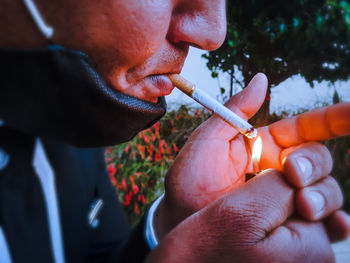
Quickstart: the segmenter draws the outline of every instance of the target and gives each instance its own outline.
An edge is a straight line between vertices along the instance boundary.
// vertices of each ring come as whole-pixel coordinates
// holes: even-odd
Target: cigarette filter
[[[170,74],[169,77],[175,87],[176,87],[180,90],[193,99],[202,105],[210,111],[217,115],[229,124],[236,129],[242,134],[249,138],[253,138],[257,136],[257,131],[254,127],[223,105],[214,99],[209,96],[203,91],[197,88],[190,82],[181,76],[177,74]]]

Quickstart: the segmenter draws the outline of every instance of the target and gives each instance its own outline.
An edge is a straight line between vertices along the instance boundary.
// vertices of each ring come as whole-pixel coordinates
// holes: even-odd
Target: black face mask
[[[160,97],[157,104],[145,101],[123,94],[108,86],[103,79],[90,64],[88,56],[82,52],[69,49],[59,46],[50,46],[46,48],[30,50],[16,49],[0,49],[0,117],[7,126],[23,132],[49,139],[78,146],[88,147],[113,145],[130,140],[140,131],[150,126],[156,122],[165,114],[166,108],[165,98]]]

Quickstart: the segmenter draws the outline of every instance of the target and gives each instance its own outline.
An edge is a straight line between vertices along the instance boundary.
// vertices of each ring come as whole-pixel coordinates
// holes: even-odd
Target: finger
[[[226,195],[213,204],[213,210],[209,210],[209,214],[219,214],[216,224],[219,224],[223,229],[230,229],[237,227],[236,238],[246,242],[256,242],[266,237],[266,233],[268,233],[283,223],[292,213],[294,209],[294,189],[284,179],[282,174],[276,170],[271,169],[263,172],[258,176],[252,179],[242,186]]]
[[[281,153],[281,157],[283,166],[283,171],[286,179],[293,185],[297,187],[304,187],[312,184],[329,175],[332,169],[332,158],[330,153],[327,148],[323,145],[319,143],[307,143],[294,147],[288,148]]]
[[[309,220],[319,220],[324,218],[328,216],[337,210],[342,206],[343,202],[343,198],[341,190],[335,179],[331,177],[327,177],[318,183],[308,187],[302,189],[297,192],[296,197],[296,208],[299,214],[303,217]]]
[[[333,243],[334,242],[335,242],[343,240],[349,237],[350,235],[350,216],[343,211],[339,210],[338,210],[325,219],[325,224],[329,237]]]
[[[304,142],[326,140],[333,138],[350,134],[350,103],[340,103],[338,104],[304,113],[289,119],[284,119],[274,123],[269,126],[272,135],[278,144],[284,147],[290,147]]]
[[[229,99],[229,101],[224,105],[226,106],[242,118],[246,120],[253,116],[259,109],[264,101],[266,95],[267,87],[267,79],[265,75],[260,73],[255,75],[246,88],[245,88],[240,92]],[[228,124],[217,116],[215,115],[205,123],[205,127],[208,127],[208,133],[212,133],[216,135],[216,137],[220,136],[221,138],[230,139],[238,133],[235,129]]]
[[[307,222],[295,219],[289,219],[284,225],[277,228],[269,235],[267,239],[263,240],[261,249],[264,254],[261,258],[268,257],[270,256],[271,260],[270,262],[317,262],[321,263],[328,262],[335,262],[334,254],[329,241],[326,230],[321,222]],[[271,255],[276,255],[276,251],[281,251],[282,253],[278,259],[271,258]]]
[[[247,87],[227,101],[228,102],[224,105],[234,111],[237,110],[238,113],[241,112],[243,113],[242,118],[248,119],[252,117],[260,108],[264,101],[266,95],[268,82],[267,77],[263,73],[259,73],[254,76],[250,82]]]

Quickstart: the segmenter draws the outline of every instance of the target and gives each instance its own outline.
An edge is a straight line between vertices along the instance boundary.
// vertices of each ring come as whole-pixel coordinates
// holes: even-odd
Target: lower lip
[[[156,90],[157,96],[165,96],[170,94],[174,88],[173,84],[172,83],[167,75],[151,75],[146,78],[150,81],[151,81],[151,85],[155,87],[156,87],[157,91]]]

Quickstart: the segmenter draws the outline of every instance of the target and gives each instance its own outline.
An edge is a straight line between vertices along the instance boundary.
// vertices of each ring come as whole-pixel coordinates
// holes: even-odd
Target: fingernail
[[[311,208],[312,206],[314,216],[317,217],[323,210],[325,205],[325,201],[323,196],[318,192],[314,191],[310,191],[308,194],[308,199],[309,197]]]
[[[312,166],[311,162],[307,159],[303,157],[298,157],[296,160],[297,164],[299,167],[300,171],[301,171],[304,184],[306,184],[310,181],[311,181],[312,170]]]

